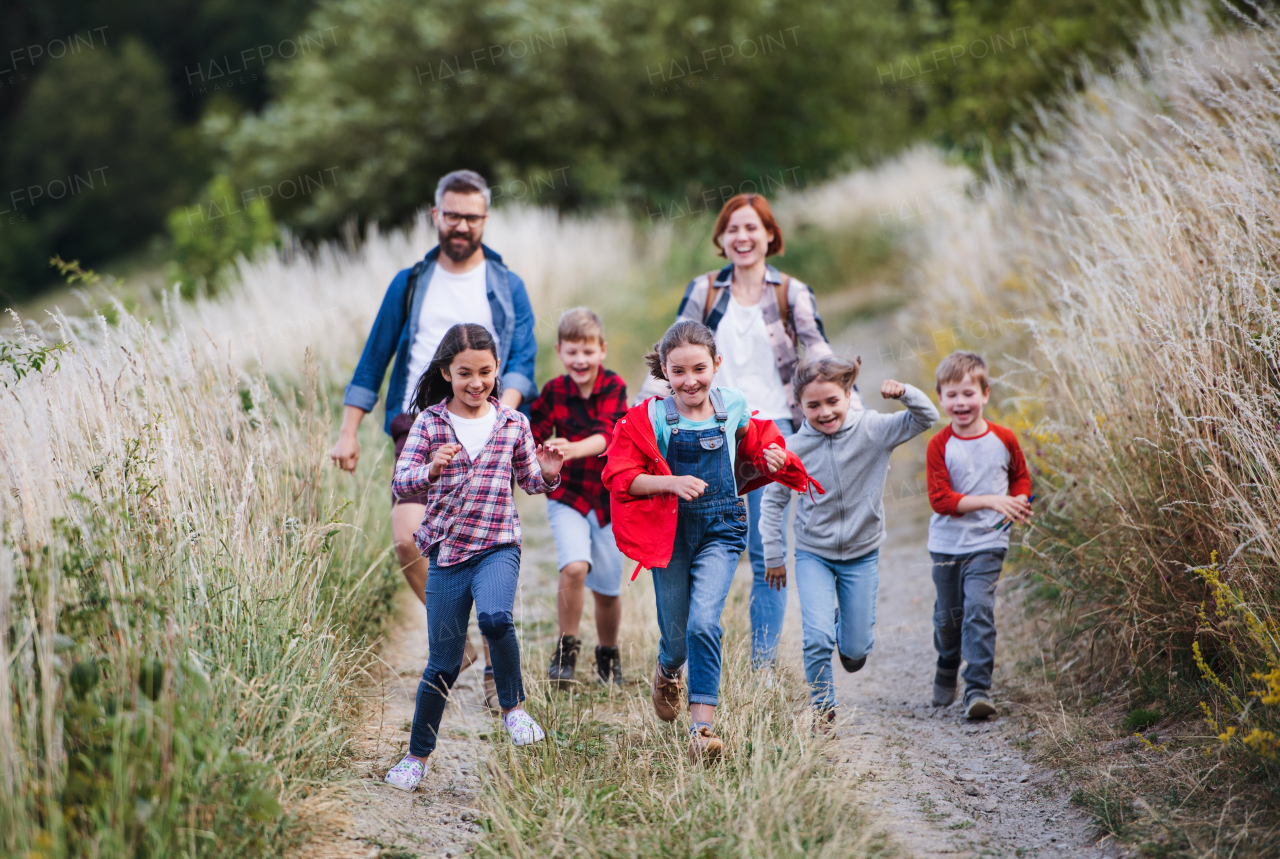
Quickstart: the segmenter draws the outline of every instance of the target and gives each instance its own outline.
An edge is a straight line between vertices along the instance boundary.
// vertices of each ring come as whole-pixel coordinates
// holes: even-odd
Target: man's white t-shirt
[[[474,419],[463,418],[450,411],[446,412],[456,435],[473,463],[478,458],[494,428],[497,418],[497,411],[490,403],[486,414]]]
[[[420,312],[414,340],[410,345],[403,409],[410,410],[412,395],[421,375],[429,365],[446,332],[455,324],[470,323],[482,325],[498,340],[486,291],[487,261],[462,274],[449,273],[437,263],[420,305]]]
[[[785,388],[778,371],[773,348],[763,319],[762,302],[751,306],[743,306],[731,294],[727,309],[715,332],[718,352],[722,355],[722,362],[713,382],[717,387],[737,387],[745,396],[750,409],[759,411],[757,418],[771,420],[793,418],[788,405]]]

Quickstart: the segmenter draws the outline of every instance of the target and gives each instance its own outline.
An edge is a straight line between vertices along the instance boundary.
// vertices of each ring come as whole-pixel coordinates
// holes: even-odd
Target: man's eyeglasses
[[[489,216],[486,214],[463,214],[447,211],[443,211],[439,213],[442,220],[448,227],[457,227],[462,221],[466,221],[467,225],[472,228],[478,227]]]

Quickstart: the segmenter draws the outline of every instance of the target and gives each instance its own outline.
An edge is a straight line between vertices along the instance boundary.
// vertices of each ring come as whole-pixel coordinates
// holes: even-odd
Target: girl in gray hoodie
[[[938,418],[938,412],[924,391],[889,379],[881,385],[882,397],[902,400],[907,411],[892,414],[850,409],[850,395],[862,362],[826,357],[799,365],[793,377],[794,396],[806,419],[797,433],[787,437],[787,449],[799,455],[809,473],[827,492],[816,498],[801,495],[795,515],[796,581],[802,612],[805,670],[813,706],[827,723],[834,720],[835,697],[831,671],[832,651],[836,650],[846,671],[859,671],[872,648],[875,605],[878,586],[878,549],[885,539],[883,495],[892,449],[928,429]],[[791,491],[780,484],[770,484],[763,496],[760,524],[766,567],[766,581],[779,588],[786,583],[782,519]]]

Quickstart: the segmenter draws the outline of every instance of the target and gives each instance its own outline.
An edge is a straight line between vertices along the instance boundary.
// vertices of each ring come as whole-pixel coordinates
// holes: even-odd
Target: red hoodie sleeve
[[[1023,495],[1030,497],[1032,486],[1030,476],[1020,444],[1016,435],[1013,431],[1001,426],[992,425],[992,429],[1005,445],[1009,453],[1008,476],[1009,489],[1007,493],[1011,496]]]
[[[945,459],[945,449],[947,441],[950,437],[950,428],[947,427],[933,437],[927,447],[927,489],[931,507],[937,514],[957,516],[956,507],[963,495],[953,490]]]

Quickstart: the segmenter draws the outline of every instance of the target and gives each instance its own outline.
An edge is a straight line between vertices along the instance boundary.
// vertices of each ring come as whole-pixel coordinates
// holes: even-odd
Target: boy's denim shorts
[[[600,595],[613,597],[620,596],[623,567],[622,553],[616,547],[611,524],[601,527],[594,511],[585,516],[570,506],[548,499],[548,518],[557,549],[558,568],[562,570],[569,564],[580,561],[589,563],[590,569],[585,581],[586,587]]]

